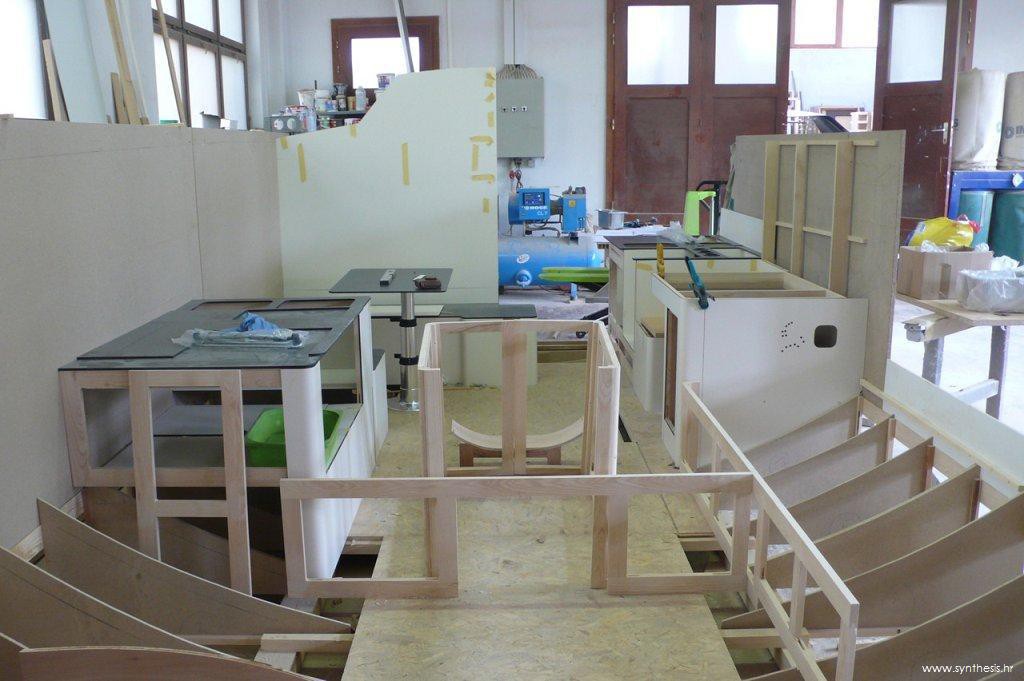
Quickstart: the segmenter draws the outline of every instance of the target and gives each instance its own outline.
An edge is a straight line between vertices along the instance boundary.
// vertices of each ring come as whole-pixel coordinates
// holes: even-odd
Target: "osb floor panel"
[[[345,669],[345,680],[384,679],[739,679],[703,596],[617,597],[589,588],[592,500],[583,499],[469,500],[458,502],[460,597],[453,599],[366,600]],[[689,499],[647,495],[634,498],[630,508],[629,561],[630,573],[690,572],[676,533],[703,528]],[[365,500],[351,534],[384,536],[374,576],[423,576],[422,501]],[[582,414],[582,364],[540,364],[538,384],[529,389],[530,433],[554,431]],[[661,444],[658,417],[644,414],[627,384],[623,386],[620,409],[633,442],[619,444],[619,472],[628,473],[671,471],[669,459]],[[418,415],[390,413],[390,434],[379,456],[375,477],[421,475]],[[489,388],[451,388],[446,391],[446,416],[482,432],[499,432],[500,392]],[[450,465],[457,465],[457,442],[449,435],[446,456]],[[565,447],[564,461],[579,461],[579,443]]]

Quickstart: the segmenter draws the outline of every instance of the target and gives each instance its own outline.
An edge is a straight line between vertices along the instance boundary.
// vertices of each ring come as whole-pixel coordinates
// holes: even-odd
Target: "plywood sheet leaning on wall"
[[[287,295],[323,295],[350,267],[453,267],[454,274],[447,293],[431,295],[431,302],[497,302],[497,232],[494,69],[468,68],[421,72],[397,77],[359,124],[282,138],[277,148],[284,286]],[[381,296],[375,303],[397,304],[397,295]]]
[[[891,338],[892,304],[902,191],[905,133],[901,131],[800,135],[738,136],[732,154],[732,178],[726,207],[749,217],[761,218],[764,230],[763,246],[764,258],[800,276],[850,298],[866,298],[869,302],[864,376],[871,381],[883,381]]]

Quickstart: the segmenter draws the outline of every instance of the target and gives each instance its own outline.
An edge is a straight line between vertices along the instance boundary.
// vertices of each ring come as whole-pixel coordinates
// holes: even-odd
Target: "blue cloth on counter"
[[[257,314],[248,311],[243,313],[241,322],[238,327],[231,329],[226,329],[232,331],[244,332],[253,331],[273,331],[281,328]]]

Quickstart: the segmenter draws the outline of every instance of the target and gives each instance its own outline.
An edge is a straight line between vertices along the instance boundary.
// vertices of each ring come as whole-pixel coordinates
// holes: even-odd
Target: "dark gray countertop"
[[[360,312],[369,302],[369,297],[325,298],[210,300],[194,300],[80,356],[59,370],[123,370],[274,369],[308,368],[316,365],[324,355],[354,323]],[[281,327],[310,332],[310,341],[304,346],[292,349],[195,346],[187,348],[170,341],[193,328],[215,330],[236,327],[244,311],[256,313]]]
[[[725,237],[718,236],[713,239],[684,246],[677,245],[666,238],[656,235],[633,235],[620,237],[612,236],[606,237],[609,247],[621,251],[643,249],[654,249],[659,243],[664,245],[666,251],[673,251],[674,258],[666,255],[666,259],[681,259],[687,255],[696,260],[719,259],[752,259],[761,258],[759,253]]]
[[[330,290],[331,293],[424,293],[424,294],[445,292],[449,284],[453,270],[449,268],[395,268],[395,275],[389,285],[385,286],[380,285],[380,278],[388,268],[358,268],[349,270]],[[441,282],[441,287],[437,289],[418,289],[412,280],[418,275],[426,275],[438,278]]]

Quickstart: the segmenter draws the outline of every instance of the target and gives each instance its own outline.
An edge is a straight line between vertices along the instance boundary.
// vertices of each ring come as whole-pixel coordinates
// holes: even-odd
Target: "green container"
[[[282,408],[273,408],[262,411],[245,437],[247,465],[257,467],[286,467],[284,413]],[[323,416],[325,447],[325,466],[330,466],[338,449],[342,433],[340,426],[342,418],[341,412],[331,409],[323,409]]]
[[[585,284],[589,283],[596,284],[607,284],[609,279],[609,270],[605,268],[571,267],[544,267],[539,275],[540,280],[552,282]]]
[[[989,242],[991,248],[996,256],[1006,255],[1019,261],[1024,261],[1024,191],[1000,191],[995,196]]]
[[[962,214],[979,224],[980,230],[974,236],[972,247],[988,242],[992,217],[995,192],[990,190],[961,191],[959,207]]]

